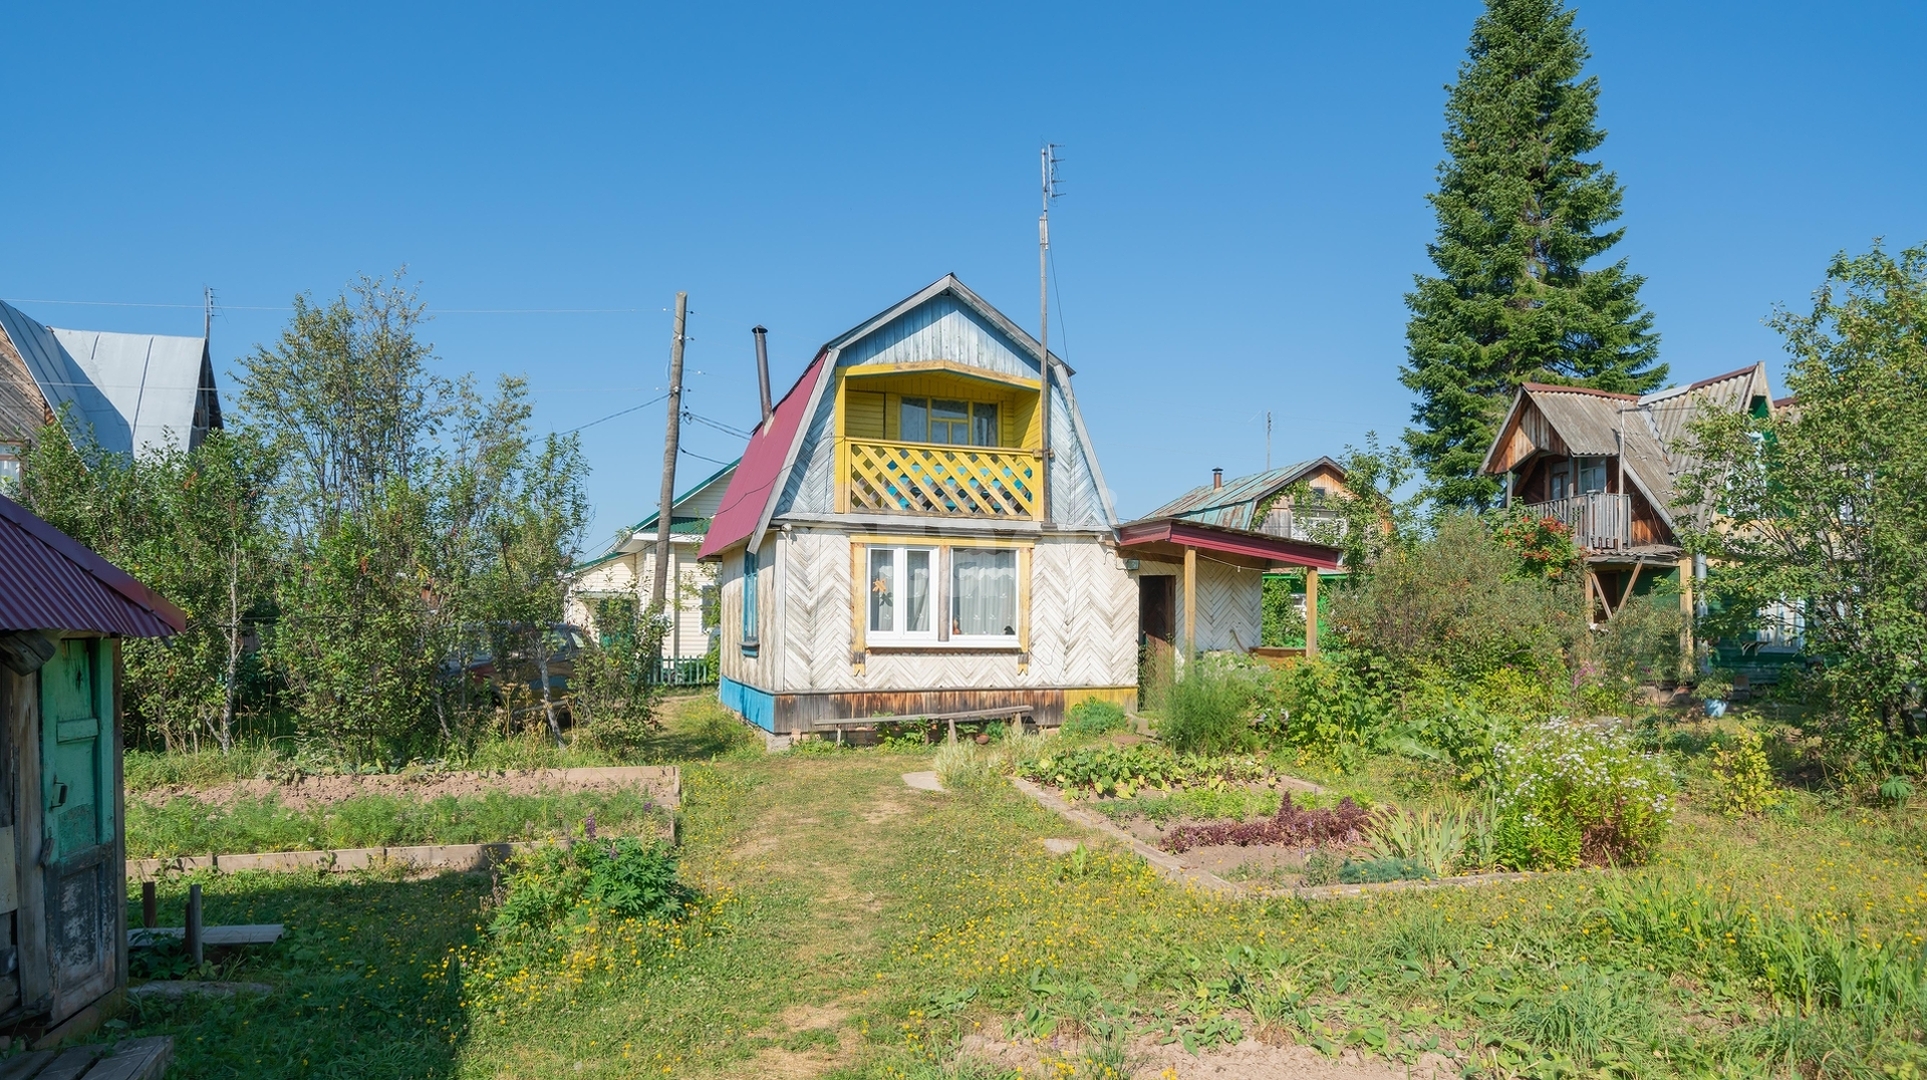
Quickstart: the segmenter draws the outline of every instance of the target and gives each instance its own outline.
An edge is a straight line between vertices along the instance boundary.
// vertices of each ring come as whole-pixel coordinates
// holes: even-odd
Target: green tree
[[[1600,145],[1606,134],[1596,126],[1599,82],[1579,75],[1590,53],[1561,0],[1487,0],[1446,107],[1445,159],[1438,168],[1438,190],[1429,197],[1439,228],[1427,251],[1439,274],[1418,276],[1408,303],[1408,362],[1400,378],[1419,398],[1405,440],[1432,481],[1441,504],[1476,509],[1490,507],[1501,486],[1479,470],[1504,409],[1521,382],[1541,381],[1581,385],[1619,392],[1646,392],[1664,382],[1652,317],[1637,297],[1643,281],[1619,262],[1589,270],[1585,267],[1620,241],[1624,229],[1600,230],[1620,216],[1623,191],[1614,174],[1584,157]]]
[[[23,473],[22,497],[35,512],[169,598],[189,616],[185,631],[167,640],[130,640],[123,646],[125,707],[142,734],[174,749],[208,735],[223,751],[232,747],[241,711],[266,704],[259,694],[244,694],[244,685],[259,687],[261,680],[247,648],[253,630],[272,618],[272,583],[283,569],[281,540],[268,523],[265,502],[274,467],[264,447],[246,432],[212,431],[194,450],[166,449],[129,458],[86,444],[76,449],[61,422],[46,426],[33,442]]]
[[[1876,244],[1866,255],[1836,255],[1808,314],[1781,310],[1772,321],[1791,357],[1786,380],[1795,404],[1763,418],[1736,411],[1713,413],[1694,425],[1690,451],[1704,464],[1683,478],[1679,503],[1696,523],[1685,540],[1715,562],[1707,587],[1715,608],[1745,618],[1776,601],[1798,608],[1804,615],[1806,651],[1822,662],[1805,684],[1835,763],[1858,768],[1927,756],[1927,726],[1921,719],[1927,668],[1927,460],[1927,245],[1908,249],[1895,258]]]

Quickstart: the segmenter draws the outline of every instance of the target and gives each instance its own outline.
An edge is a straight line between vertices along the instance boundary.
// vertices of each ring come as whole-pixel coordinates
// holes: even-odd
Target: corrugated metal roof
[[[1700,467],[1700,461],[1685,451],[1691,424],[1710,409],[1746,410],[1756,397],[1770,398],[1771,392],[1764,364],[1638,397],[1590,389],[1531,383],[1525,384],[1487,459],[1489,470],[1523,402],[1529,401],[1547,420],[1574,456],[1612,456],[1623,452],[1622,463],[1629,480],[1642,491],[1670,528],[1675,526],[1678,478]]]
[[[1144,521],[1166,518],[1177,518],[1225,528],[1250,530],[1256,505],[1264,499],[1304,477],[1323,463],[1342,471],[1342,467],[1328,457],[1321,457],[1250,475],[1226,480],[1221,487],[1201,485],[1136,520]]]
[[[786,458],[802,427],[818,379],[824,375],[828,350],[819,353],[817,357],[774,409],[770,419],[754,430],[698,554],[703,559],[751,538],[776,492],[777,485],[783,474]]]
[[[85,631],[132,637],[164,637],[185,628],[185,616],[179,609],[115,566],[11,500],[0,495],[0,631]]]
[[[0,301],[0,329],[13,342],[40,391],[57,414],[68,404],[70,435],[80,442],[89,434],[104,450],[124,454],[163,449],[189,449],[202,390],[207,390],[212,424],[219,425],[219,407],[205,338],[50,328]]]

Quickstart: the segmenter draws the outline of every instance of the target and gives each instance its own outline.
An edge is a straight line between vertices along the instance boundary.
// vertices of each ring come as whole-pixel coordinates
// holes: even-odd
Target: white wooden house
[[[1115,516],[1072,389],[1069,368],[1053,356],[1047,399],[1040,344],[953,276],[947,276],[825,344],[752,438],[701,549],[721,569],[721,700],[772,733],[801,733],[886,719],[1029,715],[1038,724],[1055,725],[1069,706],[1091,697],[1133,703],[1137,676],[1138,587],[1117,548]]]
[[[685,491],[672,504],[669,576],[664,586],[670,624],[663,655],[672,660],[704,657],[716,627],[704,612],[714,612],[716,566],[697,561],[698,551],[737,467],[732,462]],[[611,629],[598,624],[606,601],[617,601],[633,612],[645,611],[652,592],[660,512],[651,514],[624,531],[605,553],[571,570],[564,619],[598,636]]]

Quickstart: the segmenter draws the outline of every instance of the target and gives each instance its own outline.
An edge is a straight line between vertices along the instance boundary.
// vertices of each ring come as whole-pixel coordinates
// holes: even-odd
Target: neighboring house
[[[1070,369],[1055,357],[1047,391],[1040,344],[954,277],[949,275],[825,344],[752,438],[700,552],[721,567],[721,700],[772,733],[803,733],[878,721],[1028,715],[1038,724],[1057,725],[1069,706],[1091,697],[1132,704],[1137,682],[1137,582],[1116,549],[1114,514],[1072,390]]]
[[[162,450],[189,450],[199,445],[208,430],[222,427],[221,409],[206,338],[75,330],[49,327],[0,301],[0,477],[18,477],[20,451],[43,426],[62,416],[76,446],[97,443],[103,450],[124,455]]]
[[[1148,648],[1174,648],[1180,657],[1215,651],[1248,652],[1262,645],[1264,575],[1284,567],[1304,571],[1308,602],[1316,604],[1318,572],[1339,569],[1339,551],[1326,544],[1342,532],[1344,522],[1331,505],[1343,496],[1345,471],[1329,457],[1321,458],[1226,481],[1216,468],[1212,480],[1119,529],[1122,552],[1137,564],[1140,594],[1140,638]],[[1294,506],[1291,489],[1302,482],[1309,491],[1308,505]],[[1310,626],[1305,652],[1317,653],[1316,625]]]
[[[716,625],[705,619],[705,610],[714,612],[715,567],[698,562],[696,556],[737,466],[732,462],[687,490],[672,503],[669,573],[664,589],[670,628],[664,642],[664,656],[672,660],[705,657]],[[603,554],[571,570],[565,613],[565,620],[605,639],[611,628],[601,625],[600,612],[613,600],[629,619],[646,609],[652,592],[660,512],[651,514],[628,529]]]
[[[1663,578],[1674,578],[1689,597],[1693,581],[1682,573],[1681,531],[1702,521],[1708,508],[1677,505],[1679,479],[1699,464],[1686,450],[1691,423],[1713,410],[1746,411],[1764,418],[1772,408],[1772,393],[1764,363],[1726,374],[1641,396],[1535,383],[1522,385],[1483,464],[1485,473],[1506,478],[1506,504],[1566,523],[1585,558],[1587,592],[1595,613],[1607,616]]]
[[[178,609],[88,549],[5,497],[0,499],[0,741],[0,929],[0,1019],[31,1039],[52,1027],[54,1036],[86,1030],[105,1019],[106,999],[124,989],[127,980],[125,843],[119,675],[119,638],[169,636],[183,629],[186,619]]]

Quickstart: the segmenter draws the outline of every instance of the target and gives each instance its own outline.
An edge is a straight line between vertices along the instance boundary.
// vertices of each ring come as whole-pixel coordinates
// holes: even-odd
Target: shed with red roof
[[[126,899],[119,676],[121,638],[169,636],[185,627],[184,613],[130,576],[13,501],[0,496],[0,788],[0,1028],[26,1034],[74,1032],[102,1019],[98,1004],[126,985]]]

